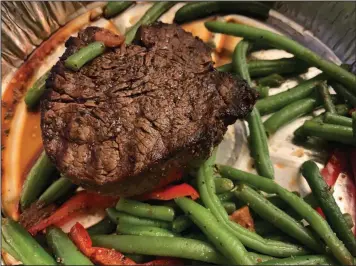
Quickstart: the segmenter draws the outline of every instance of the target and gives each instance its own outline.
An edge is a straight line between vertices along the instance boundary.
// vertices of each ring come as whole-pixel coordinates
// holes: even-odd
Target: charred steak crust
[[[130,45],[109,49],[105,53],[75,72],[64,67],[64,59],[91,41],[96,32],[105,30],[100,28],[89,27],[80,32],[77,37],[71,37],[66,43],[67,50],[52,69],[46,85],[48,89],[41,103],[41,123],[44,146],[47,154],[57,166],[59,170],[84,188],[106,194],[133,196],[152,189],[174,169],[183,168],[195,160],[207,157],[211,151],[222,139],[228,125],[245,116],[250,112],[257,98],[256,92],[250,89],[246,82],[227,73],[219,73],[213,67],[210,48],[199,39],[186,32],[177,25],[158,23],[151,26],[142,27],[140,31],[140,45]]]

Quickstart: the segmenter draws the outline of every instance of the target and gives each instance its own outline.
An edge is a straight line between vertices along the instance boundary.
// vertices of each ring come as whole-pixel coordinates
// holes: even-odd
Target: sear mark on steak
[[[139,33],[140,45],[123,45],[117,48],[108,49],[104,54],[96,58],[76,72],[64,68],[64,60],[104,30],[99,28],[89,27],[79,33],[78,37],[69,39],[66,43],[66,51],[52,70],[46,85],[48,90],[41,104],[41,123],[44,146],[48,155],[61,172],[86,189],[106,194],[125,196],[137,195],[153,189],[172,169],[185,168],[191,163],[208,157],[213,147],[220,143],[228,125],[232,124],[238,119],[244,118],[251,110],[257,98],[257,93],[249,88],[246,82],[227,73],[219,73],[213,67],[210,48],[199,39],[175,25],[159,23],[142,27]]]

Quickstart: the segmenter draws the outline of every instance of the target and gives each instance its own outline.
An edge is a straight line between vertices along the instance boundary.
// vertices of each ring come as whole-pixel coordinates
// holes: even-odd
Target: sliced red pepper
[[[97,265],[135,265],[136,263],[129,258],[125,256],[121,253],[117,251],[111,249],[96,247],[92,247],[92,242],[89,234],[85,228],[79,223],[76,223],[71,229],[69,234],[71,239],[81,252],[88,257]]]
[[[183,176],[183,171],[179,169],[172,169],[168,174],[167,178],[161,179],[160,183],[156,186],[156,189],[164,187],[174,182],[181,180]]]
[[[183,261],[179,259],[175,258],[162,258],[147,262],[142,265],[148,265],[153,266],[158,265],[156,266],[163,265],[184,265]]]
[[[90,257],[93,263],[97,265],[136,265],[136,263],[132,260],[116,250],[104,248],[100,248],[94,247],[94,252]]]
[[[77,222],[71,229],[69,235],[72,240],[79,250],[88,257],[90,257],[94,252],[93,248],[92,247],[92,241],[90,237],[90,236],[86,230],[81,224]]]
[[[322,169],[321,174],[328,185],[332,187],[335,183],[337,179],[341,172],[346,170],[348,163],[348,157],[347,152],[338,150],[334,150],[328,162],[324,168]]]
[[[156,190],[136,197],[136,199],[141,200],[147,200],[152,199],[159,200],[163,200],[165,201],[174,199],[180,197],[188,196],[192,198],[194,200],[198,198],[199,198],[199,193],[191,186],[189,184],[183,183],[184,184],[174,185],[170,185],[164,188],[156,189]]]
[[[107,208],[113,206],[117,202],[117,198],[112,197],[104,196],[94,193],[86,191],[80,191],[66,202],[50,216],[40,221],[29,229],[29,232],[34,235],[51,225],[58,223],[63,219],[64,219],[73,213],[79,211],[83,209],[98,208]]]
[[[253,217],[252,217],[248,206],[245,206],[235,211],[229,216],[230,220],[231,220],[239,224],[249,230],[253,232],[255,231]]]

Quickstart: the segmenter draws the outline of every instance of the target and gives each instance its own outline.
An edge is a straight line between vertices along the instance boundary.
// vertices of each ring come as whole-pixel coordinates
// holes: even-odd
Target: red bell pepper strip
[[[348,163],[348,156],[346,152],[344,151],[334,150],[328,162],[324,168],[322,169],[321,174],[323,177],[326,183],[331,187],[334,185],[340,173],[346,170]]]
[[[183,171],[178,169],[172,169],[168,174],[167,178],[161,179],[160,183],[156,186],[156,189],[164,187],[174,182],[181,180],[183,176]]]
[[[152,199],[159,200],[163,200],[165,201],[174,199],[180,197],[188,196],[195,200],[199,197],[199,193],[191,186],[189,184],[183,183],[184,184],[174,185],[170,185],[164,188],[157,189],[153,191],[136,197],[136,199],[141,200],[147,200]]]
[[[81,252],[88,257],[92,255],[94,251],[92,247],[92,241],[90,237],[90,236],[86,230],[81,224],[77,222],[71,229],[69,233],[69,235],[71,239]]]
[[[92,247],[92,242],[90,236],[87,231],[80,223],[76,223],[71,229],[69,235],[72,240],[79,250],[93,261],[97,265],[135,265],[136,263],[129,258],[125,256],[121,253],[117,251],[111,249],[96,247]]]
[[[162,258],[147,262],[142,265],[148,265],[153,266],[158,265],[156,266],[163,265],[184,265],[183,261],[179,259],[173,258]]]
[[[73,213],[84,209],[99,208],[107,208],[112,206],[116,203],[118,199],[113,197],[104,196],[94,193],[86,191],[80,191],[66,202],[50,216],[40,221],[29,229],[29,231],[32,235],[36,235],[38,232],[43,230],[49,226],[58,223],[63,219],[64,219]]]

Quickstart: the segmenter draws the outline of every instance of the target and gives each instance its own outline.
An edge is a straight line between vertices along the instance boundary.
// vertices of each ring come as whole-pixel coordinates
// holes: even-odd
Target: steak
[[[244,118],[252,109],[258,94],[248,86],[246,82],[228,73],[220,73],[213,68],[210,48],[200,40],[176,25],[158,23],[151,26],[143,26],[138,33],[138,43],[107,49],[105,53],[88,63],[76,72],[65,68],[64,59],[92,41],[95,35],[103,36],[107,30],[94,27],[87,28],[80,32],[77,37],[71,37],[66,43],[66,51],[53,68],[46,83],[47,90],[41,104],[41,124],[44,147],[47,154],[61,172],[86,189],[105,194],[125,196],[134,196],[153,189],[178,169],[183,169],[209,156],[213,147],[221,142],[228,125],[232,124],[238,119]]]

